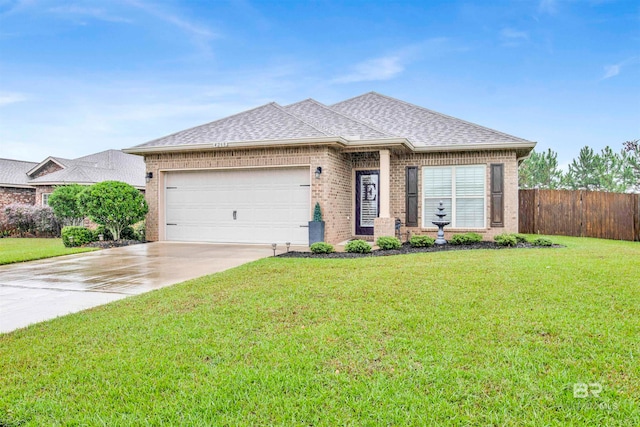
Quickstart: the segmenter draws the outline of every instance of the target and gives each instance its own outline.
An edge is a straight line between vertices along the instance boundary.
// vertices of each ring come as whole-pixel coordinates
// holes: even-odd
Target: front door
[[[356,215],[355,213],[356,225],[355,230],[357,235],[374,235],[374,219],[378,217],[379,213],[379,170],[369,170],[367,171],[356,171]]]

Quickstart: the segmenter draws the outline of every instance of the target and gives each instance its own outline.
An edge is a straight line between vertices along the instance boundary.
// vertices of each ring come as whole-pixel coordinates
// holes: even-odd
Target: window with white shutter
[[[485,206],[486,200],[486,165],[472,165],[468,166],[423,167],[423,227],[432,227],[431,222],[436,219],[435,214],[437,206],[441,200],[453,228],[486,228],[486,210]]]

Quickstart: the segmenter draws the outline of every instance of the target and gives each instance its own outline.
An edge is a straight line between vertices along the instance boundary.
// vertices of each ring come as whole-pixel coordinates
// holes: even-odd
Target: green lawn
[[[168,425],[257,425],[372,426],[389,425],[640,426],[640,243],[553,237],[567,248],[463,251],[345,260],[265,259],[238,268],[65,317],[0,336],[0,425]]]
[[[61,239],[47,238],[2,238],[0,241],[0,265],[53,257],[96,250],[94,248],[66,248],[63,244]]]

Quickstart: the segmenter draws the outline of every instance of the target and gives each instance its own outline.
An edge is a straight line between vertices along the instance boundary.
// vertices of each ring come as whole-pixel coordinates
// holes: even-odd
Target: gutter
[[[529,150],[535,148],[536,142],[492,143],[482,144],[415,146],[407,138],[397,138],[365,139],[361,140],[338,137],[315,137],[298,139],[272,140],[234,141],[203,144],[175,145],[144,147],[135,147],[123,149],[123,153],[141,155],[157,153],[219,150],[239,148],[260,148],[280,146],[337,145],[344,148],[354,148],[396,146],[405,146],[409,151],[419,153],[432,152],[466,151],[489,150]]]

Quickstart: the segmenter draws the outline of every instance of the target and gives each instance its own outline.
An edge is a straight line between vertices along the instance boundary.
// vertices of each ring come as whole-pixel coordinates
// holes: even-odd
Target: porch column
[[[390,218],[390,150],[380,150],[379,154],[380,160],[379,186],[380,202],[380,208],[379,217],[384,218]]]
[[[376,240],[380,237],[385,236],[395,236],[395,219],[391,218],[390,211],[390,150],[380,150],[379,154],[380,160],[379,167],[379,195],[380,209],[378,218],[374,218],[374,240]]]

